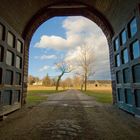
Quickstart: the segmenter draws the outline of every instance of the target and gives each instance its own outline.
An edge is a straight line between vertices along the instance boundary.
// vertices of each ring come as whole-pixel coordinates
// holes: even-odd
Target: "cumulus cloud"
[[[52,59],[56,59],[57,58],[56,55],[48,55],[44,54],[46,55],[38,56],[33,57],[36,59],[45,60]]]
[[[80,52],[80,47],[78,47],[72,50],[68,51],[65,57],[65,61],[73,61],[77,59],[78,58],[80,58],[78,56]]]
[[[80,44],[80,43],[82,40],[80,36],[76,35],[70,36],[67,38],[66,39],[58,36],[51,36],[43,35],[40,39],[40,41],[36,43],[34,47],[39,48],[51,48],[55,50],[71,49],[71,48],[75,47]]]
[[[110,68],[108,55],[107,51],[108,53],[108,48],[105,49],[105,47],[103,52],[101,49],[102,48],[97,48],[93,47],[92,51],[93,55],[93,74],[95,71],[95,74],[89,78],[100,79],[110,79]],[[69,52],[66,55],[65,61],[66,59],[66,61],[70,61],[71,63],[72,64],[73,64],[76,69],[75,69],[74,73],[80,73],[81,67],[78,66],[77,63],[79,60],[80,53],[81,51],[80,47],[78,47],[74,50],[67,51]]]
[[[65,20],[64,21],[62,26],[66,31],[66,37],[64,38],[60,36],[51,35],[53,36],[43,35],[40,39],[40,41],[35,44],[35,47],[40,48],[52,48],[56,50],[71,49],[75,48],[75,47],[79,46],[85,42],[91,42],[95,44],[93,45],[100,44],[101,44],[103,40],[103,36],[105,38],[101,32],[101,29],[96,27],[98,26],[97,25],[88,19],[83,17],[69,17]],[[99,41],[96,40],[98,39]],[[94,43],[93,41],[94,39]]]
[[[65,45],[67,41],[63,38],[58,36],[51,36],[43,35],[40,40],[40,41],[35,44],[35,47],[40,48],[47,48],[60,49],[64,49],[64,43]]]
[[[91,35],[90,34],[97,36],[95,35],[99,36],[102,35],[101,29],[99,28],[98,27],[95,23],[88,19],[83,17],[68,17],[65,21],[64,19],[63,25],[63,29],[64,27],[67,31],[66,33],[67,37],[68,37],[74,34],[76,35],[80,35],[81,37],[81,34],[87,35]]]

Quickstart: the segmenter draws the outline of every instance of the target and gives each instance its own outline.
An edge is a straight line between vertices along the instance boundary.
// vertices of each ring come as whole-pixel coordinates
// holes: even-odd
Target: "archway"
[[[55,16],[80,16],[78,15],[86,17],[94,22],[101,28],[105,35],[108,41],[109,46],[110,62],[112,82],[112,89],[113,99],[113,103],[116,103],[116,94],[115,79],[112,77],[115,77],[114,68],[114,61],[112,44],[113,30],[110,24],[107,20],[102,14],[92,7],[91,7],[88,5],[81,3],[77,3],[69,2],[69,3],[62,2],[54,5],[52,5],[52,4],[42,9],[35,14],[33,18],[29,21],[22,35],[25,41],[25,44],[24,67],[25,65],[24,70],[24,94],[22,102],[23,104],[25,101],[27,89],[27,85],[28,65],[28,52],[29,44],[33,34],[35,31],[39,26],[41,24],[45,21]]]

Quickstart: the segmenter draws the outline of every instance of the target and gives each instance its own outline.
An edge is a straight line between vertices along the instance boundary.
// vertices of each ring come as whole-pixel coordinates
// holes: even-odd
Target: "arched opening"
[[[46,90],[46,95],[49,89],[55,90],[58,77],[62,71],[58,68],[56,64],[60,64],[63,62],[69,66],[71,66],[71,70],[67,72],[63,75],[61,80],[59,89],[63,90],[70,89],[78,89],[85,90],[85,71],[80,63],[87,63],[88,65],[87,69],[89,69],[87,73],[86,89],[91,90],[102,93],[111,93],[111,86],[109,56],[109,49],[106,37],[100,28],[92,21],[84,17],[80,16],[71,16],[69,17],[65,16],[63,17],[55,17],[48,20],[41,25],[36,31],[33,36],[30,44],[29,55],[29,68],[28,85],[29,93],[27,99],[34,95],[31,93],[35,90]],[[87,61],[84,61],[83,57],[86,52],[87,54]],[[110,98],[112,96],[109,94],[105,94]]]
[[[109,47],[110,63],[111,71],[112,85],[113,103],[116,103],[116,96],[115,91],[116,93],[115,80],[114,61],[112,44],[113,30],[110,24],[107,20],[102,14],[92,7],[91,7],[88,5],[81,3],[71,3],[73,2],[68,3],[62,2],[54,5],[52,4],[42,9],[36,13],[28,23],[24,30],[22,35],[25,41],[25,48],[24,53],[25,51],[24,60],[24,75],[23,100],[22,100],[24,104],[25,101],[27,89],[27,85],[28,67],[28,54],[29,44],[31,40],[32,36],[35,31],[39,26],[41,24],[45,21],[53,17],[58,16],[83,16],[88,18],[94,22],[101,28],[105,35],[108,41]]]

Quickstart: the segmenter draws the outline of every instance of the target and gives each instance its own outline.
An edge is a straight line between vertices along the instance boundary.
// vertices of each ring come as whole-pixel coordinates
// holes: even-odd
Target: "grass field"
[[[38,104],[46,100],[47,100],[48,95],[51,94],[58,92],[62,92],[63,90],[62,89],[58,91],[57,90],[56,92],[54,87],[52,88],[37,86],[30,86],[28,87],[27,100],[27,106],[37,105]]]
[[[55,86],[51,87],[42,86],[30,85],[29,85],[27,89],[28,89],[28,91],[38,90],[41,91],[41,90],[46,91],[44,90],[48,91],[50,90],[51,91],[55,91]],[[59,90],[63,90],[63,88],[61,87],[59,87]]]
[[[101,103],[108,103],[108,104],[112,103],[112,96],[111,92],[112,92],[110,88],[110,90],[106,90],[100,89],[101,90],[97,89],[99,90],[89,90],[85,92],[84,93],[90,96],[92,96],[96,99],[95,100]]]

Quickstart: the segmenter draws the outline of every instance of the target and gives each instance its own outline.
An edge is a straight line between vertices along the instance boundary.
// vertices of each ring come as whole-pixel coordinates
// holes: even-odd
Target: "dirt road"
[[[81,93],[81,92],[74,90],[69,90],[62,93],[54,94],[49,96],[48,101],[42,103],[37,106],[32,107],[28,108],[24,108],[8,116],[8,118],[4,121],[0,122],[0,140],[140,140],[140,119],[135,118],[131,115],[124,112],[111,105],[103,105],[96,102],[93,98]]]

